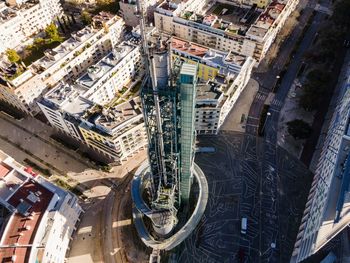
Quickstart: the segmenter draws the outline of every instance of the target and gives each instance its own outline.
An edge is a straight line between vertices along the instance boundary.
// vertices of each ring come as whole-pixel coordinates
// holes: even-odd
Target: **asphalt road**
[[[271,103],[269,110],[270,115],[267,117],[264,131],[266,140],[268,142],[275,144],[277,143],[277,130],[280,111],[284,102],[301,66],[305,52],[307,51],[312,44],[316,34],[320,27],[321,22],[326,18],[326,14],[317,12],[313,19],[313,21],[307,31],[306,31],[297,51],[294,56],[281,82],[281,84],[276,93],[274,101],[277,103]]]
[[[260,87],[251,106],[247,120],[246,131],[248,134],[257,135],[260,116],[261,112],[269,93],[272,91],[277,81],[277,77],[289,59],[294,48],[299,38],[302,34],[305,26],[315,7],[315,0],[310,0],[299,18],[299,22],[287,39],[283,43],[280,48],[278,55],[273,62],[273,66],[266,73],[256,73],[252,75],[254,79],[258,80]],[[284,83],[284,87],[280,87],[278,92],[282,94],[278,97],[285,97],[288,93],[287,89],[289,90],[290,86],[294,79],[290,83],[290,77],[288,82],[290,85],[286,84],[286,75],[283,79]],[[299,47],[298,51],[293,59],[293,63],[297,58],[298,54],[302,53],[306,46],[304,38]],[[318,22],[320,14],[317,14],[314,19]],[[301,0],[299,5],[303,5],[306,1]],[[305,35],[309,34],[311,27]],[[310,27],[318,26],[317,23]],[[271,125],[269,122],[266,126]],[[278,100],[275,104],[279,104]],[[286,89],[281,92],[282,89]]]

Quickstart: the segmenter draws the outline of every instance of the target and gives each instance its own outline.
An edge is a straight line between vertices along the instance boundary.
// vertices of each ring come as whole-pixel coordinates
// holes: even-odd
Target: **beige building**
[[[124,27],[124,22],[120,17],[112,15],[108,13],[103,12],[94,17],[92,25],[88,26],[77,32],[57,47],[51,50],[46,51],[43,57],[27,67],[25,71],[18,75],[18,70],[7,70],[16,65],[8,65],[8,68],[2,71],[7,72],[1,77],[0,88],[0,99],[8,102],[17,108],[30,114],[34,114],[38,112],[38,108],[36,102],[41,95],[60,81],[69,81],[78,77],[90,66],[112,50],[112,47],[116,46],[120,41],[121,33]]]
[[[192,1],[165,1],[158,5],[155,12],[155,25],[158,30],[181,38],[213,48],[224,51],[231,51],[249,57],[253,57],[258,63],[264,57],[268,49],[279,31],[283,26],[290,13],[294,10],[299,0],[277,0],[270,3],[263,9],[258,6],[254,5],[253,1],[244,1],[245,3],[250,2],[251,6],[241,5],[236,1],[232,2],[223,0],[210,2],[198,0]],[[268,2],[264,1],[261,6]]]

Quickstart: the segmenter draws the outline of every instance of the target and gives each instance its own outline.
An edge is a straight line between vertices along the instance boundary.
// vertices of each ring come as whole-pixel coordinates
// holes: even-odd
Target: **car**
[[[247,230],[247,218],[245,217],[243,217],[241,221],[241,232],[242,234],[246,234]]]

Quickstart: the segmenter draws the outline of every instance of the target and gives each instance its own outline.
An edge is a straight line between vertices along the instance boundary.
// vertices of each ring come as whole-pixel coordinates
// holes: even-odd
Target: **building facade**
[[[56,18],[61,16],[62,12],[62,8],[59,0],[32,0],[30,1],[5,1],[0,3],[0,54],[5,52],[9,48],[13,49],[22,44],[29,38],[43,30],[48,25],[53,22]]]
[[[2,219],[0,223],[1,235],[0,243],[2,247],[0,251],[0,260],[3,262],[17,262],[21,263],[30,262],[41,262],[45,263],[54,262],[61,263],[65,262],[66,253],[69,248],[71,237],[75,230],[80,216],[83,211],[78,202],[78,198],[73,194],[54,185],[32,171],[31,168],[25,167],[18,163],[5,153],[0,152],[0,174],[1,178],[0,187],[0,208],[7,211],[7,216]],[[7,248],[8,245],[14,245]]]
[[[166,1],[157,6],[155,13],[155,25],[158,30],[214,49],[225,51],[232,51],[241,55],[252,57],[258,62],[264,57],[268,49],[290,14],[295,8],[298,2],[297,0],[276,0],[271,2],[263,9],[253,3],[253,1],[244,1],[250,2],[251,6],[240,5],[236,2],[222,1],[207,2],[205,1],[195,0],[193,1]],[[260,7],[262,7],[270,1],[263,1]]]
[[[196,111],[195,126],[198,134],[216,134],[227,117],[250,78],[255,62],[251,57],[247,57],[231,52],[220,51],[210,48],[188,41],[173,36],[170,41],[171,43],[171,56],[173,63],[184,62],[192,64],[198,64],[198,76],[199,81],[196,99]]]
[[[44,92],[55,85],[60,81],[70,81],[78,77],[91,65],[99,60],[111,51],[113,47],[119,43],[124,24],[121,18],[107,13],[103,12],[94,17],[91,26],[88,26],[74,34],[67,40],[54,49],[45,52],[45,56],[27,67],[27,68],[20,76],[3,75],[0,79],[0,100],[3,100],[11,104],[15,107],[29,114],[34,114],[39,111],[36,102]],[[9,69],[12,66],[8,65]]]
[[[139,25],[139,21],[137,3],[135,0],[124,0],[119,2],[120,10],[120,14],[123,18],[125,22],[126,25],[129,26],[135,27]],[[143,9],[146,15],[146,17],[148,21],[152,21],[153,19],[153,15],[157,2],[157,0],[148,0],[146,1],[142,1]]]
[[[332,117],[322,149],[308,198],[294,248],[291,262],[301,262],[317,252],[321,249],[339,233],[345,229],[350,223],[350,215],[349,211],[350,199],[350,190],[349,186],[350,178],[350,109],[350,67],[348,67],[346,77],[339,96],[337,106]]]

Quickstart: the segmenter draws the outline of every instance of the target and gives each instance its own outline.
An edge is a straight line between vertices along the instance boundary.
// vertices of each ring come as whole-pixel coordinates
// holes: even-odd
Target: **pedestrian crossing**
[[[277,99],[273,99],[273,102],[272,100],[271,105],[278,107],[282,107],[283,103],[283,102]]]
[[[258,92],[256,95],[255,99],[256,97],[256,99],[264,101],[267,97],[267,96],[268,95],[264,94]]]

